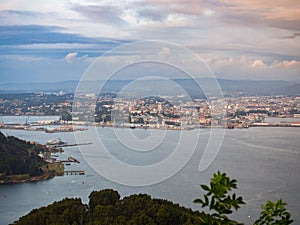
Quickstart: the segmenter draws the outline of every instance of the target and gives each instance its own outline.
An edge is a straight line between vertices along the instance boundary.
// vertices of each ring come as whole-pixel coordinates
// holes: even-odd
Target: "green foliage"
[[[93,191],[89,196],[89,209],[92,210],[98,205],[108,206],[109,205],[115,205],[116,203],[120,198],[120,196],[118,192],[114,190],[110,189],[104,189],[106,190],[97,191]]]
[[[291,215],[286,209],[285,206],[288,204],[284,202],[280,198],[279,200],[275,202],[267,201],[267,202],[265,206],[261,206],[262,210],[260,217],[257,221],[255,221],[254,225],[286,225],[290,224],[294,221],[290,219]]]
[[[200,185],[202,189],[207,193],[204,196],[204,200],[200,199],[195,199],[193,203],[198,203],[202,205],[202,207],[207,207],[211,210],[216,211],[211,215],[215,218],[218,219],[221,224],[226,224],[230,221],[226,215],[233,213],[232,209],[238,210],[241,204],[245,204],[241,197],[237,197],[235,193],[231,195],[227,193],[233,189],[237,189],[237,181],[234,179],[231,180],[226,174],[219,171],[214,174],[210,182],[210,186],[209,187],[205,185]]]
[[[62,201],[54,203],[48,206],[33,210],[27,215],[14,222],[14,225],[25,225],[29,224],[34,225],[50,225],[54,224],[79,225],[83,224],[88,225],[120,225],[124,224],[139,225],[152,225],[156,224],[167,225],[171,224],[178,225],[183,225],[204,224],[205,218],[209,217],[213,222],[213,218],[208,215],[182,207],[169,201],[161,199],[152,199],[151,196],[144,194],[137,194],[121,199],[117,191],[109,189],[101,191],[93,191],[90,195],[89,208],[82,204],[80,199],[66,199]]]
[[[42,149],[42,146],[30,143],[12,136],[7,137],[0,132],[0,174],[2,174],[2,180],[5,179],[5,176],[30,174],[28,176],[38,176],[42,174],[41,167],[46,164],[37,154],[44,149]]]
[[[35,209],[31,211],[28,215],[22,217],[17,221],[12,224],[16,225],[49,225],[56,224],[73,225],[78,224],[76,225],[81,225],[85,223],[84,218],[85,220],[86,207],[82,204],[81,199],[78,198],[74,199],[65,199],[61,201],[55,202],[47,207],[43,207],[39,209]]]
[[[103,199],[116,199],[115,191],[111,190],[106,190],[98,192],[93,192],[90,196],[90,201],[93,200],[93,204],[89,203],[92,208],[89,209],[88,218],[88,225],[94,225],[99,224],[103,225],[118,224],[138,224],[142,225],[157,224],[201,224],[205,219],[200,219],[206,215],[204,214],[190,210],[168,201],[160,199],[152,199],[151,196],[144,194],[132,195],[123,199],[119,199],[111,204],[106,204],[111,202]],[[92,199],[96,196],[97,202]],[[98,197],[100,196],[105,197],[101,199]]]

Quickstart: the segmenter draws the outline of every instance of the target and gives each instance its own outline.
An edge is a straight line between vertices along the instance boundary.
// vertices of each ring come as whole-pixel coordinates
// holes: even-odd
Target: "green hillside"
[[[155,199],[148,195],[144,194],[137,194],[121,199],[118,192],[110,189],[99,191],[93,191],[89,197],[89,205],[82,204],[81,199],[65,199],[42,208],[33,210],[27,215],[13,223],[17,225],[23,225],[27,224],[36,225],[60,224],[71,225],[80,224],[97,225],[126,224],[138,224],[142,225],[161,224],[172,224],[176,225],[183,224],[204,224],[208,217],[211,218],[210,216],[200,212],[185,208],[166,200],[160,199]]]
[[[46,162],[38,156],[39,153],[45,151],[45,147],[41,145],[25,141],[12,136],[6,136],[0,132],[0,183],[16,183],[31,180],[33,181],[39,179],[46,179],[52,176],[46,168]]]

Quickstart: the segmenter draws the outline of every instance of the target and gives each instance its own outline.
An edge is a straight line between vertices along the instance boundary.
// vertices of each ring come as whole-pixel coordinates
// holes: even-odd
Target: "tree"
[[[219,171],[214,174],[210,182],[210,186],[209,187],[205,185],[200,185],[203,190],[207,192],[204,196],[204,200],[200,199],[194,199],[194,203],[202,204],[202,208],[207,207],[211,210],[216,211],[211,216],[218,220],[217,224],[234,224],[234,222],[229,220],[226,215],[232,213],[232,207],[236,210],[239,208],[241,204],[245,204],[241,197],[237,197],[235,193],[231,195],[227,193],[233,189],[237,189],[237,181],[234,179],[231,180],[226,174]],[[213,224],[212,222],[207,224]]]
[[[108,208],[104,206],[114,206],[116,203],[120,198],[120,196],[118,192],[114,190],[110,189],[104,189],[106,190],[97,191],[93,191],[89,196],[89,220],[93,220],[91,218],[95,216],[95,212],[98,211],[98,213],[103,212],[104,212],[104,210]],[[101,206],[104,208],[99,208]],[[105,216],[107,216],[106,213]],[[96,207],[99,206],[98,208]]]
[[[287,213],[285,206],[288,204],[284,202],[280,198],[279,200],[275,202],[267,201],[266,205],[261,207],[263,211],[261,212],[260,217],[259,219],[255,221],[254,225],[286,225],[290,224],[294,221],[290,219],[291,215],[288,211]]]
[[[48,206],[33,210],[27,215],[22,217],[17,221],[12,224],[17,225],[49,225],[58,224],[65,225],[63,224],[70,225],[81,225],[85,224],[85,217],[86,209],[84,204],[83,206],[81,199],[76,198],[74,199],[65,199],[58,202],[55,202]]]
[[[116,203],[120,198],[120,196],[118,192],[114,190],[110,189],[106,189],[104,190],[98,191],[94,191],[90,194],[89,199],[90,199],[89,204],[90,209],[92,209],[96,207],[98,205],[104,205],[102,206],[111,205],[115,205]]]

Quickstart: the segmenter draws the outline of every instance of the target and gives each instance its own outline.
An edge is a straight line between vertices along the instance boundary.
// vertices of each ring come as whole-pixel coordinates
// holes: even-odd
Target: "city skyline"
[[[69,0],[61,2],[45,1],[41,2],[29,1],[24,2],[16,0],[14,1],[1,1],[0,6],[0,37],[1,43],[0,54],[1,83],[10,82],[53,82],[65,80],[79,80],[89,66],[100,56],[115,47],[137,41],[150,40],[156,40],[175,43],[189,49],[204,60],[218,78],[227,79],[290,80],[299,80],[300,62],[299,46],[300,30],[298,25],[300,21],[300,3],[293,0],[283,2],[239,1],[218,0],[214,1],[159,1],[155,0],[147,1],[81,1]],[[168,49],[160,49],[165,56],[170,54]]]

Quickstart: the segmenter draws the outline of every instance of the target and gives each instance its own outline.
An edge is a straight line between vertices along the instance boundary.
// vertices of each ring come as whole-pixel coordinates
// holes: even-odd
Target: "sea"
[[[92,191],[110,188],[118,191],[122,197],[138,193],[145,193],[150,195],[154,198],[161,198],[169,200],[194,210],[207,211],[198,204],[193,203],[194,199],[204,197],[199,184],[208,184],[213,174],[219,170],[238,181],[238,189],[234,190],[237,195],[242,196],[246,204],[228,217],[247,224],[252,224],[259,216],[261,205],[265,204],[267,200],[275,201],[281,199],[288,204],[287,208],[296,224],[300,224],[300,128],[292,127],[252,127],[248,129],[206,129],[182,131],[174,130],[165,130],[89,127],[85,131],[54,133],[47,133],[40,131],[18,130],[0,130],[6,135],[12,135],[30,141],[34,141],[44,144],[49,140],[58,138],[70,144],[88,142],[93,143],[88,145],[64,147],[64,153],[56,153],[52,156],[58,159],[67,159],[70,155],[81,163],[73,163],[69,166],[65,166],[65,170],[84,170],[86,175],[72,175],[58,176],[45,181],[0,185],[0,225],[9,224],[28,213],[33,209],[67,198],[81,197],[83,203],[87,204],[89,195]],[[4,117],[0,119],[5,123],[17,123],[56,119],[56,117]],[[200,160],[208,162],[206,167],[199,170]],[[216,142],[217,151],[209,152],[208,145],[213,146]]]

